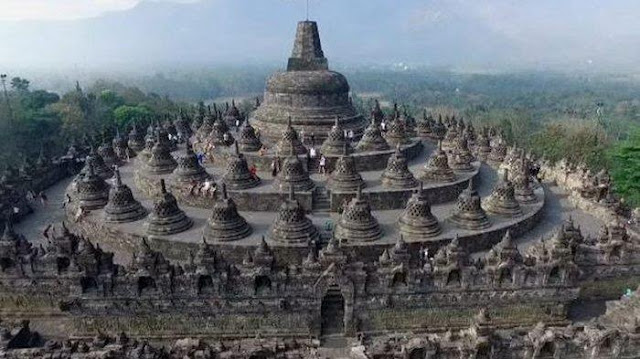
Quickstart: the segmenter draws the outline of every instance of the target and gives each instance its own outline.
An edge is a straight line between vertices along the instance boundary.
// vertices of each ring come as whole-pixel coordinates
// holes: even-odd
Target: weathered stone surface
[[[226,170],[221,180],[230,188],[236,190],[249,189],[258,186],[260,183],[260,179],[250,173],[247,162],[243,154],[239,152],[239,147],[237,143],[235,143],[235,151],[233,155],[228,158]]]
[[[453,171],[449,166],[449,162],[447,154],[442,148],[441,142],[440,142],[437,150],[433,154],[425,166],[420,179],[424,181],[435,182],[451,182],[455,181],[456,177]]]
[[[461,193],[455,208],[449,220],[460,228],[471,230],[480,230],[492,226],[486,214],[481,206],[481,198],[473,187],[472,179],[469,182],[468,188]]]
[[[238,240],[249,236],[252,232],[252,228],[246,221],[237,211],[236,205],[233,199],[228,197],[226,186],[224,183],[222,186],[222,196],[214,204],[212,212],[207,222],[204,232],[204,238],[210,242],[225,242]]]
[[[372,120],[370,124],[366,129],[362,137],[356,146],[356,150],[360,152],[377,151],[385,151],[390,149],[390,147],[386,140],[383,136],[379,124],[376,120]]]
[[[244,124],[240,130],[240,134],[236,140],[238,142],[240,150],[246,152],[253,152],[258,151],[262,147],[262,143],[258,138],[254,128],[247,119]]]
[[[442,116],[440,114],[437,121],[431,126],[432,132],[431,138],[436,139],[434,140],[442,141],[446,135],[447,129],[442,120]]]
[[[279,139],[287,125],[287,117],[294,118],[292,125],[298,130],[303,130],[308,134],[315,134],[317,139],[323,139],[329,131],[336,117],[341,117],[345,131],[353,130],[356,136],[360,136],[366,124],[365,119],[356,112],[349,99],[349,86],[345,77],[339,73],[328,70],[328,63],[322,51],[320,40],[316,23],[311,21],[301,21],[298,25],[294,47],[288,64],[287,71],[275,74],[268,80],[263,102],[254,114],[255,121],[254,125],[259,129],[261,134],[272,139]]]
[[[307,246],[319,239],[318,231],[309,218],[306,217],[304,209],[295,198],[293,185],[290,189],[289,198],[284,200],[280,207],[275,220],[270,229],[270,236],[272,240],[279,243],[297,245],[303,245]]]
[[[283,161],[281,169],[274,181],[273,187],[282,192],[287,192],[292,185],[296,191],[309,191],[316,187],[315,186],[314,182],[310,179],[309,174],[305,169],[301,160],[295,155],[291,155]]]
[[[340,119],[336,117],[334,125],[329,132],[327,137],[323,143],[321,149],[321,153],[325,155],[341,155],[346,153],[350,153],[352,150],[351,146],[345,135],[345,131],[342,127],[340,123]]]
[[[160,182],[161,189],[159,198],[155,201],[153,210],[149,216],[146,225],[146,230],[149,235],[168,235],[182,232],[192,227],[193,221],[186,216],[185,212],[179,208],[175,197],[166,190],[165,182],[162,178]]]
[[[88,172],[80,175],[76,181],[77,191],[77,198],[79,201],[80,207],[87,210],[92,210],[104,207],[107,203],[109,195],[109,185],[99,176],[94,171],[93,162],[87,162]]]
[[[164,174],[170,174],[177,167],[177,163],[171,154],[170,148],[168,145],[168,140],[163,140],[161,135],[159,132],[156,136],[156,141],[151,151],[151,154],[146,163],[146,171],[151,174],[157,175]]]
[[[400,149],[400,145],[397,143],[395,153],[388,159],[387,166],[381,175],[381,181],[383,186],[393,188],[403,189],[417,187],[418,182],[410,171],[408,167],[407,159],[406,158]]]
[[[515,197],[515,192],[513,184],[508,178],[508,170],[504,170],[503,174],[499,181],[496,184],[491,195],[485,200],[483,206],[485,210],[491,213],[510,218],[522,215],[522,210]]]
[[[354,191],[365,186],[365,182],[363,181],[362,177],[358,172],[353,157],[349,155],[345,145],[345,149],[343,155],[339,157],[335,164],[334,169],[327,182],[327,186],[331,189],[337,191]]]
[[[186,183],[197,182],[201,182],[211,178],[211,175],[207,173],[203,166],[201,166],[196,155],[193,150],[191,144],[187,141],[185,155],[177,157],[177,165],[172,174],[172,178],[177,182]]]
[[[358,189],[357,196],[352,199],[344,210],[335,228],[334,235],[341,243],[355,243],[372,242],[382,237],[382,231],[377,221],[371,213],[371,209],[368,202],[363,198],[361,189]]]
[[[286,128],[282,134],[282,136],[276,145],[276,153],[280,156],[286,156],[306,154],[307,150],[300,140],[297,131],[293,128],[291,119],[289,116]]]
[[[91,149],[85,160],[85,166],[80,173],[88,173],[89,166],[90,164],[93,168],[94,173],[104,179],[108,179],[113,175],[113,171],[112,167],[106,165],[101,155],[95,151],[94,147],[91,147]]]
[[[507,148],[503,139],[500,135],[498,138],[494,139],[492,144],[491,151],[488,156],[488,161],[497,164],[501,163],[504,160],[507,153]]]
[[[115,184],[109,192],[109,197],[108,202],[104,209],[104,221],[110,223],[123,223],[136,221],[143,218],[147,215],[147,210],[138,201],[134,199],[131,189],[127,185],[123,184],[121,178],[119,170],[116,169],[115,174]]]
[[[425,194],[421,183],[420,187],[408,201],[406,207],[398,221],[398,226],[402,235],[411,240],[423,240],[439,235],[442,230],[436,218],[431,212],[431,207]]]
[[[410,139],[407,133],[406,126],[404,122],[401,118],[399,113],[396,113],[395,118],[389,123],[387,131],[384,136],[387,142],[392,146],[401,145],[405,145],[410,143]]]

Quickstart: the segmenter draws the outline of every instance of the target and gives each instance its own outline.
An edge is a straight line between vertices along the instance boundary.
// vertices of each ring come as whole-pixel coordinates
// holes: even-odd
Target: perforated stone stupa
[[[107,204],[109,187],[102,177],[97,175],[94,170],[93,162],[87,162],[88,171],[83,175],[81,175],[77,184],[77,196],[80,205],[83,209],[92,210],[104,207]]]
[[[240,150],[246,152],[251,152],[258,151],[262,147],[262,143],[258,138],[255,131],[254,127],[250,124],[249,120],[246,120],[240,131],[240,133],[236,141],[238,142]]]
[[[148,173],[157,175],[162,174],[170,174],[177,167],[177,163],[171,154],[170,148],[165,141],[163,141],[159,132],[156,136],[156,141],[151,151],[151,154],[146,164]]]
[[[514,217],[522,214],[522,210],[518,202],[515,197],[515,190],[513,184],[508,178],[508,170],[505,169],[501,178],[496,184],[491,194],[484,202],[484,207],[488,212],[507,217]]]
[[[456,206],[449,220],[457,226],[463,229],[474,230],[480,230],[492,226],[486,214],[481,206],[481,199],[478,193],[473,187],[473,181],[469,179],[469,185],[459,196]]]
[[[418,182],[408,168],[407,160],[400,148],[399,143],[393,155],[388,158],[387,166],[381,175],[381,181],[383,186],[391,188],[405,189],[417,186]]]
[[[147,211],[138,201],[134,199],[131,189],[125,184],[123,184],[119,170],[115,170],[115,184],[109,192],[109,197],[108,202],[104,209],[104,218],[107,223],[121,223],[132,222],[141,219],[147,215]]]
[[[235,143],[234,154],[228,157],[226,171],[222,178],[223,183],[232,189],[247,189],[255,187],[260,184],[260,179],[251,175],[247,162],[243,154],[239,150],[238,144]]]
[[[366,151],[385,151],[390,149],[390,147],[386,140],[383,136],[380,127],[379,123],[374,119],[372,119],[370,125],[366,129],[362,137],[356,146],[356,150],[361,152]]]
[[[290,188],[289,197],[283,201],[276,216],[275,220],[269,232],[271,239],[277,242],[287,244],[300,244],[309,245],[313,241],[317,241],[319,237],[318,231],[311,221],[306,215],[304,209],[296,199],[293,186]]]
[[[351,146],[347,139],[345,135],[345,131],[342,127],[339,118],[336,118],[334,125],[329,132],[327,137],[323,143],[321,148],[321,152],[326,155],[341,155],[345,153],[350,153],[352,150]]]
[[[87,173],[90,164],[93,168],[94,173],[104,179],[108,179],[113,175],[113,171],[111,167],[105,164],[105,162],[100,154],[96,151],[94,147],[91,147],[90,152],[86,158],[85,163],[85,167],[83,168],[82,173]]]
[[[308,151],[302,143],[297,132],[292,125],[292,121],[290,116],[287,121],[287,124],[285,129],[276,145],[276,150],[277,154],[281,156],[298,155],[304,154]]]
[[[420,179],[432,182],[452,182],[456,179],[456,175],[450,167],[448,157],[446,153],[442,148],[442,143],[439,142],[438,148],[432,155],[428,162],[425,166]]]
[[[310,179],[309,174],[305,169],[301,160],[295,155],[290,155],[283,161],[281,170],[277,175],[272,186],[282,192],[287,192],[291,185],[297,191],[307,191],[312,190],[315,186],[314,182]]]
[[[172,178],[178,182],[194,182],[192,181],[200,182],[205,180],[211,178],[204,168],[199,162],[197,156],[194,152],[190,143],[186,143],[186,154],[177,157],[177,165],[172,174]]]
[[[356,136],[360,135],[366,125],[365,119],[355,110],[349,99],[349,84],[344,76],[336,72],[329,70],[328,62],[324,55],[316,22],[310,21],[303,21],[298,23],[295,41],[292,52],[287,65],[287,71],[274,74],[267,82],[263,103],[258,108],[254,114],[255,121],[254,126],[258,128],[263,135],[273,139],[279,138],[286,128],[288,115],[293,118],[293,126],[299,130],[304,129],[306,134],[314,133],[318,139],[324,138],[331,128],[336,117],[341,118],[343,129],[347,130],[353,130]]]
[[[220,199],[215,202],[210,216],[204,231],[204,238],[210,242],[225,242],[237,240],[247,237],[252,233],[252,229],[243,217],[238,212],[234,200],[228,197],[227,189],[225,183],[222,186],[222,195]]]
[[[128,136],[128,146],[137,153],[144,149],[145,143],[144,135],[139,128],[137,124],[134,123],[133,127]]]
[[[340,191],[355,191],[365,186],[365,183],[356,168],[356,164],[354,158],[348,154],[346,144],[343,155],[339,157],[335,164],[334,169],[327,182],[327,186],[333,190]]]
[[[341,243],[355,243],[372,242],[382,237],[382,231],[376,219],[371,213],[371,208],[369,202],[363,198],[361,189],[359,189],[356,196],[348,204],[344,210],[335,228],[334,235]]]
[[[186,216],[185,212],[179,208],[175,197],[171,193],[167,191],[164,179],[160,179],[160,183],[161,189],[159,198],[155,201],[153,210],[149,216],[146,224],[147,228],[147,233],[151,235],[168,235],[182,232],[188,230],[193,225],[193,221]]]
[[[419,240],[431,238],[440,234],[442,230],[437,219],[432,213],[429,201],[423,190],[422,183],[420,183],[420,187],[412,196],[408,201],[405,209],[398,221],[398,226],[403,236],[410,240]]]

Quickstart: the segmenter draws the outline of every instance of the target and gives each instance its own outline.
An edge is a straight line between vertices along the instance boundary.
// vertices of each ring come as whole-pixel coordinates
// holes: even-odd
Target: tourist
[[[198,163],[201,165],[203,165],[204,161],[204,154],[200,152],[198,152],[197,155]]]
[[[278,159],[274,158],[271,164],[271,169],[272,177],[276,177],[278,170],[278,165],[277,160]]]
[[[65,193],[65,200],[63,200],[62,208],[65,209],[67,204],[71,203],[72,200],[69,194],[67,193]]]
[[[230,143],[229,142],[229,135],[226,131],[223,135],[223,142],[226,144]]]
[[[307,149],[306,154],[306,159],[307,171],[311,170],[310,169],[311,164],[311,160],[310,149]]]
[[[386,123],[383,119],[383,121],[381,121],[381,130],[382,132],[386,132],[387,128],[386,130]]]
[[[235,121],[235,132],[237,133],[239,130],[240,125],[240,121],[241,120],[237,119]]]
[[[349,142],[353,142],[354,138],[354,132],[351,128],[348,132],[348,138]]]
[[[40,200],[42,207],[46,207],[47,205],[48,200],[47,195],[43,192],[45,191],[41,191],[38,196],[38,197]]]
[[[75,222],[77,222],[82,219],[82,218],[85,214],[84,208],[80,206],[79,205],[74,218]]]
[[[267,149],[265,145],[262,145],[262,146],[259,151],[259,156],[263,157],[266,153]]]
[[[300,139],[303,144],[305,143],[305,134],[304,129],[301,129],[300,132]]]
[[[319,167],[321,175],[322,174],[326,175],[326,158],[323,154],[320,158]]]
[[[315,160],[316,156],[317,156],[317,152],[315,148],[316,147],[311,147],[309,151],[311,159],[314,160]]]
[[[257,175],[257,169],[255,165],[256,164],[252,164],[249,169],[249,171],[251,175],[252,178],[257,180],[258,179],[259,179]]]
[[[313,132],[312,132],[310,136],[311,144],[311,146],[315,146],[315,136]]]
[[[257,128],[255,128],[255,134],[257,139],[260,140],[260,130]]]

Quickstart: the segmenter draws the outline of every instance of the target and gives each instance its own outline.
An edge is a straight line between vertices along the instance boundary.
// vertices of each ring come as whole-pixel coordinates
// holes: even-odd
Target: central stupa
[[[298,23],[295,41],[291,56],[288,61],[287,71],[274,74],[267,82],[263,104],[256,110],[252,124],[264,135],[271,139],[278,139],[286,128],[289,116],[291,117],[293,127],[299,132],[303,130],[306,137],[312,134],[318,139],[324,139],[338,117],[342,128],[347,131],[352,129],[358,138],[368,122],[353,108],[349,96],[349,85],[347,79],[341,74],[330,70],[322,49],[317,24],[313,21],[302,21]]]

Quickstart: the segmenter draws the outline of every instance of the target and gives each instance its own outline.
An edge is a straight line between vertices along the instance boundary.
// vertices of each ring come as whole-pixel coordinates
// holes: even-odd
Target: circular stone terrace
[[[117,253],[131,253],[144,238],[169,258],[186,261],[202,241],[215,202],[220,201],[222,182],[228,159],[236,153],[234,147],[218,146],[204,167],[216,183],[218,189],[213,196],[193,191],[193,184],[176,182],[171,174],[152,174],[146,168],[145,157],[141,155],[120,167],[121,181],[130,187],[134,196],[149,212],[153,212],[154,202],[160,192],[160,179],[166,180],[166,189],[176,197],[180,208],[193,223],[186,231],[168,235],[148,234],[148,217],[128,223],[113,224],[104,222],[104,208],[85,212],[79,221],[76,217],[78,213],[77,186],[74,181],[67,190],[73,199],[67,207],[67,216],[72,225],[88,238]],[[294,195],[319,233],[319,237],[311,243],[284,243],[273,238],[270,231],[282,203],[290,196],[289,191],[276,187],[270,169],[275,153],[245,152],[243,156],[250,166],[255,164],[260,182],[256,187],[242,190],[228,189],[228,196],[234,201],[239,213],[251,227],[251,235],[232,241],[207,240],[228,260],[239,261],[264,238],[276,257],[292,263],[301,262],[307,255],[311,246],[322,247],[330,241],[342,215],[343,207],[356,196],[356,191],[331,190],[327,183],[330,176],[320,174],[312,169],[309,177],[315,185],[311,190],[296,191]],[[464,229],[450,219],[458,204],[458,196],[467,189],[470,180],[482,199],[483,206],[499,180],[496,169],[480,161],[473,161],[471,171],[454,171],[456,179],[450,182],[424,181],[422,191],[440,228],[439,234],[419,239],[403,236],[416,255],[426,248],[431,252],[457,237],[462,245],[472,252],[487,250],[499,241],[508,229],[514,238],[535,229],[542,216],[546,198],[544,188],[537,183],[532,184],[536,199],[530,203],[520,203],[521,213],[511,216],[502,216],[486,212],[490,225],[481,229]],[[391,189],[381,183],[382,170],[395,150],[353,153],[357,167],[366,169],[359,172],[365,184],[360,197],[369,204],[373,216],[379,224],[381,235],[374,239],[363,241],[342,241],[341,246],[350,255],[375,259],[387,248],[395,244],[401,236],[398,224],[408,200],[419,188],[419,180],[413,188]],[[399,148],[408,159],[409,170],[419,179],[428,160],[438,148],[433,140],[416,138]],[[175,159],[185,155],[184,145],[171,153]],[[328,168],[341,156],[328,157]],[[300,160],[306,165],[306,156],[299,156]]]

